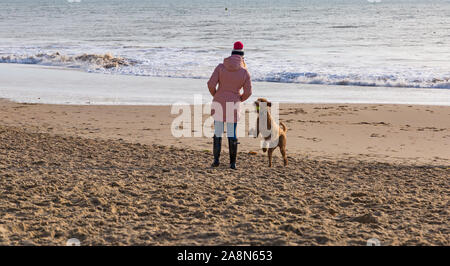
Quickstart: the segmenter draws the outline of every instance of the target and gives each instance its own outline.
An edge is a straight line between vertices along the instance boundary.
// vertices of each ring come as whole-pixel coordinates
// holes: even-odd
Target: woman
[[[239,104],[249,98],[252,93],[251,79],[244,60],[244,55],[243,44],[240,42],[236,42],[230,57],[225,58],[223,62],[216,67],[207,84],[210,92],[213,97],[213,102],[211,110],[211,114],[214,119],[214,135],[213,150],[214,158],[213,167],[219,166],[219,160],[221,149],[222,136],[224,128],[225,121],[227,125],[227,133],[230,157],[230,168],[236,169],[236,165],[237,147],[238,141],[236,137],[236,126],[239,119]],[[227,106],[229,108],[233,107],[233,110],[227,110]],[[239,93],[243,87],[243,94]],[[227,113],[233,113],[229,115]],[[217,84],[219,85],[217,89]]]

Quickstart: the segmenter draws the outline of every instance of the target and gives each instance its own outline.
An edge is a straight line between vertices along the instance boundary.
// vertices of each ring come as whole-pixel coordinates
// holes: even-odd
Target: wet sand
[[[449,164],[450,156],[450,106],[393,105],[371,104],[281,104],[280,119],[289,127],[287,151],[289,155],[310,158],[332,160],[350,158],[361,160],[415,164],[431,164],[438,165]],[[172,121],[179,115],[171,115],[171,106],[119,106],[71,105],[23,104],[0,100],[0,124],[18,127],[37,132],[77,136],[93,139],[121,139],[130,143],[155,144],[203,150],[212,150],[212,139],[203,137],[177,138],[173,137],[171,131]],[[252,151],[262,154],[260,148],[260,140],[249,137],[239,138],[239,150],[247,152]],[[256,126],[246,124],[246,131]],[[210,115],[203,115],[204,122]],[[191,134],[195,134],[193,127]]]

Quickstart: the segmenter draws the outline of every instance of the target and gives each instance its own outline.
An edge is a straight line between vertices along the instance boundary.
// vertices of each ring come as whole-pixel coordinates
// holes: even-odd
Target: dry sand
[[[241,140],[237,172],[226,168],[228,153],[223,154],[223,165],[216,170],[209,167],[212,158],[210,139],[176,139],[170,136],[170,122],[169,107],[129,106],[77,106],[21,104],[2,101],[0,105],[0,245],[64,245],[68,238],[79,238],[83,245],[178,245],[183,244],[206,245],[365,245],[367,239],[377,237],[383,245],[449,245],[450,229],[449,225],[450,173],[449,167],[450,107],[432,106],[374,105],[283,105],[281,117],[290,129],[288,135],[289,167],[283,168],[280,158],[275,158],[273,168],[267,168],[267,159],[259,150],[257,155],[247,154],[251,150],[258,150],[258,141],[250,138]]]

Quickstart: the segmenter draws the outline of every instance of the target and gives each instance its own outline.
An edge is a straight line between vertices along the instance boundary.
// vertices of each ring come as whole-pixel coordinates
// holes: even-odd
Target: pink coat
[[[239,119],[239,105],[250,97],[252,93],[252,88],[250,75],[245,65],[243,58],[239,55],[232,55],[231,57],[225,58],[223,64],[220,64],[216,67],[207,84],[210,92],[213,97],[213,102],[211,110],[211,114],[214,118],[215,121],[231,122],[236,123]],[[237,107],[232,116],[227,118],[227,101],[234,104],[238,103],[236,107]],[[218,103],[222,108],[222,115],[218,112],[215,111],[214,106]],[[243,87],[243,94],[239,93]],[[216,89],[217,84],[219,84],[218,88]],[[230,114],[233,110],[229,110]]]

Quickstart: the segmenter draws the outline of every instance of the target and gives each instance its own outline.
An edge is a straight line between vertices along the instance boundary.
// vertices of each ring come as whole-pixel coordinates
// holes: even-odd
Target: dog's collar
[[[260,107],[258,106],[256,106],[256,110],[259,111],[260,109]]]

